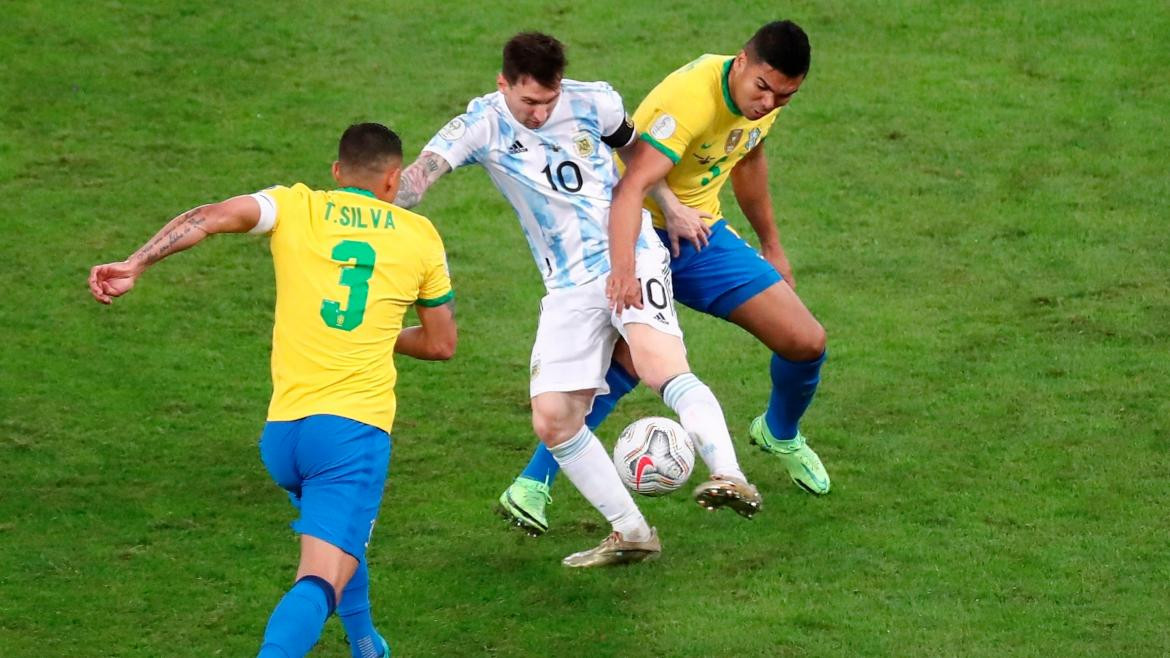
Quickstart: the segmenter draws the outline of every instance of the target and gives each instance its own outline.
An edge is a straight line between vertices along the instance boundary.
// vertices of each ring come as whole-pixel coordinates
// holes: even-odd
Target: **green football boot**
[[[544,534],[549,528],[545,512],[546,505],[552,502],[549,488],[547,484],[523,477],[519,477],[500,495],[498,511],[513,524],[534,537]]]
[[[807,444],[805,437],[798,432],[796,438],[789,440],[779,440],[772,437],[762,415],[753,420],[749,429],[750,443],[767,453],[777,456],[786,468],[792,481],[808,492],[818,495],[828,494],[830,488],[830,479],[819,457]]]

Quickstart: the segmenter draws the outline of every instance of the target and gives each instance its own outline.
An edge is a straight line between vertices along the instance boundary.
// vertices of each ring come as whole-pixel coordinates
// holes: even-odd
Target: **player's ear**
[[[341,174],[341,167],[339,161],[334,161],[332,165],[331,172],[334,179],[339,185],[342,185]]]
[[[497,74],[497,87],[500,92],[504,92],[508,85],[508,83],[502,72]]]
[[[401,160],[396,160],[396,162],[385,171],[382,181],[382,188],[386,191],[386,195],[391,201],[396,197],[400,182],[401,175],[403,170],[403,164]]]

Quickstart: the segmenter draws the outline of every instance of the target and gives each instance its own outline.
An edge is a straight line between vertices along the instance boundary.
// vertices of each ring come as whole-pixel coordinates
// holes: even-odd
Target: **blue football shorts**
[[[388,433],[378,428],[343,417],[330,415],[314,415],[293,421],[268,421],[260,439],[261,459],[275,482],[287,491],[292,504],[301,514],[291,525],[294,531],[329,542],[359,560],[363,559],[378,513],[387,476],[391,451],[391,439]]]
[[[680,254],[670,262],[675,299],[692,309],[726,319],[731,312],[745,302],[782,279],[774,267],[721,219],[712,226],[707,246],[698,251],[690,242],[680,239]],[[669,247],[669,238],[665,230],[656,229],[664,244]]]

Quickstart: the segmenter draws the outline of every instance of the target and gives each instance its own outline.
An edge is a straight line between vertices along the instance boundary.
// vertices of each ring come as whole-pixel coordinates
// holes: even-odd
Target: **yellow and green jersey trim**
[[[377,199],[376,195],[372,192],[363,188],[354,187],[350,186],[351,187],[342,187],[335,191],[352,193]]]
[[[436,307],[453,300],[455,295],[453,290],[437,298],[433,299],[424,299],[420,298],[416,300],[416,304],[425,307]]]
[[[721,86],[724,101],[730,112],[736,116],[744,116],[734,101],[730,93],[729,82],[729,76],[731,68],[735,58],[733,56],[724,63],[721,79]]]
[[[744,116],[732,98],[729,86],[729,77],[731,68],[735,57],[731,57],[723,64],[721,78],[721,87],[723,100],[729,111],[736,116]],[[657,150],[667,157],[676,165],[681,161],[681,155],[675,152],[669,147],[656,139],[647,132],[642,132],[639,137],[647,142]]]
[[[680,155],[677,154],[671,149],[656,139],[647,132],[642,132],[639,137],[644,140],[671,160],[673,164],[678,164],[681,158]]]

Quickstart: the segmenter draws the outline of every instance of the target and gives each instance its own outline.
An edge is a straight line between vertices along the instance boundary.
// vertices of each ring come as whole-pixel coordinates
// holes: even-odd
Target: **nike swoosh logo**
[[[825,480],[817,477],[806,465],[802,464],[802,468],[808,476],[811,481],[815,484],[817,488],[822,490],[826,488],[827,484]]]
[[[636,465],[635,480],[635,486],[640,488],[640,485],[643,473],[646,467],[654,465],[653,459],[647,455],[643,455],[638,461]]]
[[[701,144],[701,148],[704,149],[710,148],[712,144]]]

